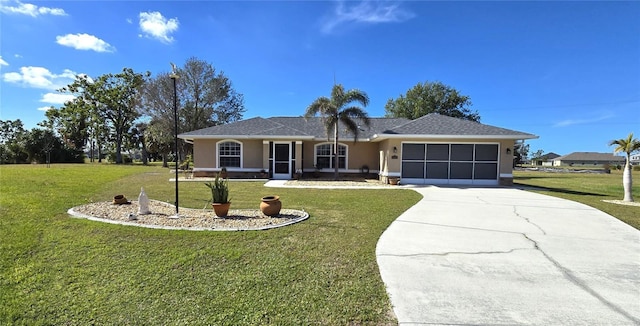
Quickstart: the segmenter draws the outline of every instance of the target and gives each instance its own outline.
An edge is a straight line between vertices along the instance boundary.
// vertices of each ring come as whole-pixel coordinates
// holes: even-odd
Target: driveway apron
[[[414,188],[425,197],[394,221],[382,235],[377,245],[376,254],[381,274],[400,325],[640,325],[640,232],[607,214],[579,203],[511,188],[431,187]]]

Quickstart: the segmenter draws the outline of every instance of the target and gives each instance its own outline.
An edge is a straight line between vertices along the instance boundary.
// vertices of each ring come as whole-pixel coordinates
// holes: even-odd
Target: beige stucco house
[[[621,156],[610,153],[586,152],[575,152],[553,159],[553,166],[586,166],[623,165],[626,163],[626,157]]]
[[[508,185],[512,183],[513,150],[515,141],[538,138],[535,135],[436,114],[430,114],[414,120],[399,118],[371,118],[370,127],[361,126],[357,142],[340,127],[338,152],[340,174],[376,173],[385,183],[390,177],[398,177],[406,184],[457,184]],[[265,170],[272,179],[290,179],[296,171],[302,171],[305,175],[318,170],[324,173],[333,173],[333,139],[327,137],[320,118],[286,117],[256,118],[249,119],[180,134],[178,137],[193,144],[194,176],[213,175],[224,167],[232,177],[253,177]]]

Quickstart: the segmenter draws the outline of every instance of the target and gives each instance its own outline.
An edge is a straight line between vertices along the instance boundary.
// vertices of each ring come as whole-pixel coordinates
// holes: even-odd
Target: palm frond
[[[621,139],[613,140],[609,142],[609,146],[616,146],[614,149],[614,153],[625,152],[628,156],[633,152],[640,150],[640,141],[633,138],[633,133],[631,133],[625,138]]]

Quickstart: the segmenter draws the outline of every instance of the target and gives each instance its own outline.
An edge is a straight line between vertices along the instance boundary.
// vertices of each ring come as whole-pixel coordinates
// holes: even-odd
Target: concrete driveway
[[[393,222],[379,240],[376,253],[381,274],[400,325],[640,325],[640,232],[604,213],[579,203],[510,188],[421,187],[415,189],[425,197]]]

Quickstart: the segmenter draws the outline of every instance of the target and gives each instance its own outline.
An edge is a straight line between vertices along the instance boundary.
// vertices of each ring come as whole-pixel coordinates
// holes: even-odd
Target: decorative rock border
[[[230,210],[229,215],[225,218],[216,217],[212,209],[200,209],[180,208],[179,213],[180,218],[170,218],[175,212],[175,206],[170,204],[150,199],[149,208],[152,214],[138,215],[138,201],[132,201],[128,204],[118,205],[111,202],[103,202],[91,203],[68,209],[68,214],[76,218],[84,218],[89,220],[107,223],[158,229],[204,231],[233,231],[266,230],[285,226],[297,223],[309,218],[309,213],[300,210],[282,209],[278,216],[270,217],[263,214],[257,209]]]

